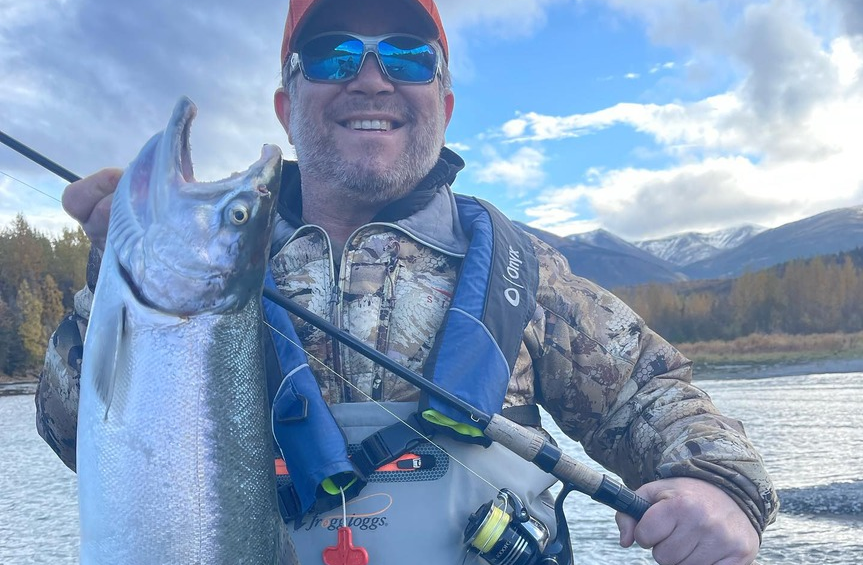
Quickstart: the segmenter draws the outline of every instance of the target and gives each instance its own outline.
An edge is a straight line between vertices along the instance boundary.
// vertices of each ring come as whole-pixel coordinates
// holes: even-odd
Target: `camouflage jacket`
[[[539,262],[540,280],[535,314],[525,330],[518,360],[510,380],[504,406],[543,405],[564,433],[580,443],[591,457],[620,476],[631,489],[660,478],[687,476],[706,480],[722,488],[742,507],[760,533],[775,517],[779,502],[761,459],[737,421],[719,414],[707,394],[691,384],[691,363],[651,329],[618,298],[593,283],[572,274],[565,259],[554,249],[531,235]],[[386,210],[373,222],[355,231],[340,257],[334,257],[325,230],[300,222],[298,173],[288,166],[274,239],[271,266],[279,291],[413,370],[420,373],[453,294],[460,262],[467,248],[449,185],[460,166],[456,156],[440,162],[419,205]],[[85,328],[91,294],[85,288],[76,300],[76,313],[62,322],[50,343],[37,397],[39,432],[69,466],[74,468],[75,420],[82,334]],[[417,400],[418,390],[299,319],[293,319],[326,402]]]

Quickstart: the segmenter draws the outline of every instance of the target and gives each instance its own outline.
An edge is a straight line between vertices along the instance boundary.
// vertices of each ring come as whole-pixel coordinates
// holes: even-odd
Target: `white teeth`
[[[382,131],[389,131],[392,127],[392,123],[387,120],[353,120],[349,122],[349,128],[357,130]]]

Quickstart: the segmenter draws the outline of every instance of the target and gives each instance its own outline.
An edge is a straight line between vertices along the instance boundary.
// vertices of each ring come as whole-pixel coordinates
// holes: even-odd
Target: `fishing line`
[[[287,341],[301,350],[311,359],[317,362],[326,370],[330,372],[339,378],[350,387],[358,392],[364,397],[392,416],[432,445],[444,452],[445,454],[472,474],[487,484],[495,490],[499,492],[501,489],[493,484],[487,479],[476,472],[465,463],[454,456],[443,447],[435,442],[429,437],[415,428],[409,423],[394,413],[381,403],[375,400],[348,379],[327,365],[321,360],[273,326],[264,320],[264,324]]]
[[[5,172],[0,169],[0,174],[1,174],[29,188],[62,204],[61,200],[52,195],[45,192]]]
[[[651,504],[632,490],[604,474],[597,472],[565,453],[540,433],[511,421],[497,414],[487,415],[451,393],[398,364],[390,358],[327,321],[287,299],[278,292],[263,288],[263,294],[271,301],[323,331],[348,347],[354,350],[420,389],[439,398],[454,408],[459,410],[481,425],[486,436],[563,482],[566,491],[577,490],[589,496],[594,500],[640,520]],[[78,176],[0,131],[0,141],[71,183],[80,180]],[[300,345],[288,340],[385,411],[424,438],[420,432],[359,389],[344,377],[313,356]],[[430,439],[425,439],[440,449],[460,465],[496,490],[501,491],[461,461],[453,457]],[[38,192],[35,187],[21,183]]]
[[[292,340],[280,331],[264,321],[264,324],[287,341],[302,351],[309,357],[340,379],[346,384],[410,429],[432,445],[439,449],[459,465],[495,490],[500,492],[500,489],[449,452],[442,446],[438,444],[425,434],[415,428],[409,423],[375,400],[344,376],[337,372],[302,346]],[[74,174],[41,156],[38,156],[42,158],[37,161],[41,166],[51,162],[54,167],[65,171],[66,175],[59,175],[71,183],[78,180]],[[62,204],[61,200],[43,192],[29,184],[22,181],[4,172],[0,171],[4,175],[39,193],[49,197]],[[39,155],[32,150],[28,150],[34,155]],[[1,132],[0,136],[10,139]],[[21,144],[17,144],[21,147],[27,148]],[[51,168],[51,172],[58,172]]]

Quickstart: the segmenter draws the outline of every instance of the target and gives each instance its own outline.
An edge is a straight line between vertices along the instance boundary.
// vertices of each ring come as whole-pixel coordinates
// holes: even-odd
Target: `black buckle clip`
[[[378,468],[394,461],[409,451],[417,445],[427,440],[430,436],[421,426],[420,419],[415,412],[404,422],[397,422],[371,435],[360,443],[360,449],[351,456],[351,460],[362,478],[366,480]]]

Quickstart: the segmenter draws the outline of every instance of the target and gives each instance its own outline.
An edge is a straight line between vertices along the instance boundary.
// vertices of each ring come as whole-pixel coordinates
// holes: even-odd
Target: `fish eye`
[[[250,214],[248,207],[241,204],[236,204],[230,208],[228,215],[232,224],[239,226],[245,224],[249,220]]]

